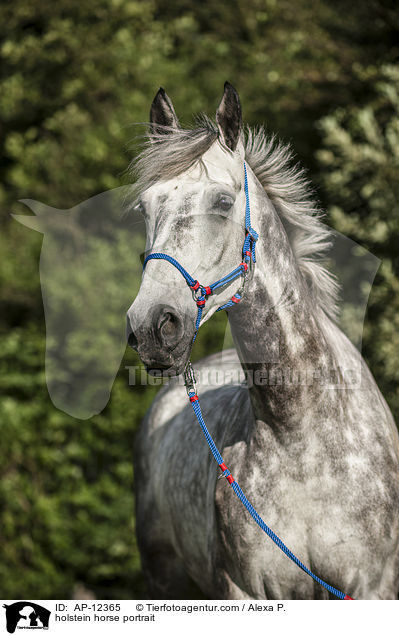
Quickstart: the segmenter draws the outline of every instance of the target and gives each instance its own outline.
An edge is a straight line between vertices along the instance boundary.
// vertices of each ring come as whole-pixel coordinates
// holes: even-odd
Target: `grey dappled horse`
[[[227,83],[214,123],[205,118],[198,129],[181,130],[170,99],[161,88],[152,103],[149,143],[136,162],[139,197],[137,205],[147,220],[147,252],[165,252],[176,259],[203,284],[211,284],[240,263],[244,229],[244,158],[247,164],[252,224],[259,233],[256,264],[247,279],[242,301],[227,312],[236,350],[210,357],[195,365],[197,371],[218,370],[226,376],[240,364],[247,381],[197,387],[205,421],[231,471],[263,519],[310,569],[330,584],[357,599],[396,599],[399,585],[399,439],[393,418],[372,376],[357,350],[334,323],[336,289],[332,278],[318,260],[328,244],[328,230],[321,223],[300,169],[291,167],[289,151],[266,136],[263,129],[243,131],[239,98],[232,86]],[[217,479],[219,473],[193,413],[183,385],[175,379],[158,394],[138,435],[135,459],[138,541],[152,598],[216,598],[303,599],[328,598],[328,593],[287,558],[258,528],[225,482]],[[164,259],[147,264],[139,293],[128,312],[128,338],[149,370],[160,369],[171,375],[182,373],[190,355],[197,308],[181,274]],[[201,325],[240,288],[239,279],[209,297]]]

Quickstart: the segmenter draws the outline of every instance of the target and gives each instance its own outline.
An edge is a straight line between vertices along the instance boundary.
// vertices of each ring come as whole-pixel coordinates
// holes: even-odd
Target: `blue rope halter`
[[[222,278],[208,286],[201,285],[198,280],[194,279],[180,263],[174,258],[165,253],[155,252],[148,255],[145,259],[143,265],[143,271],[149,261],[155,259],[161,259],[165,260],[174,266],[183,276],[192,291],[198,308],[193,341],[195,341],[201,320],[203,311],[208,297],[216,290],[230,283],[240,276],[244,276],[244,282],[251,260],[256,263],[255,252],[255,247],[258,237],[258,233],[251,227],[249,198],[246,166],[244,162],[244,187],[246,200],[245,221],[245,226],[246,234],[242,250],[243,259],[241,263],[233,270]],[[242,297],[239,291],[228,301],[216,310],[219,311],[229,308],[241,301]]]
[[[248,184],[246,165],[244,161],[244,188],[246,201],[245,214],[245,238],[242,250],[243,260],[236,268],[222,278],[208,286],[203,286],[189,274],[185,268],[175,259],[167,254],[158,252],[150,254],[145,258],[143,265],[143,271],[149,261],[155,259],[163,259],[173,265],[183,276],[191,290],[198,309],[193,340],[195,341],[204,309],[207,299],[215,290],[228,284],[243,275],[243,284],[239,291],[235,293],[229,301],[216,310],[220,311],[232,307],[241,301],[247,272],[251,262],[255,264],[256,260],[255,253],[256,242],[258,238],[258,234],[251,226]],[[203,418],[196,389],[194,372],[189,360],[185,372],[185,383],[188,395],[196,417],[215,460],[222,471],[218,478],[225,477],[239,499],[258,525],[287,556],[299,567],[332,594],[343,600],[354,600],[350,596],[340,591],[327,583],[317,576],[298,559],[272,530],[266,524],[249,501],[227,467],[208,430]]]

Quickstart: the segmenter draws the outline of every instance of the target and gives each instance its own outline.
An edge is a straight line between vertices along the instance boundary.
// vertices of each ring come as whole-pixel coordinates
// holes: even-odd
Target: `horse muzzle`
[[[182,315],[170,305],[158,304],[149,312],[144,320],[139,320],[133,304],[127,313],[127,325],[126,334],[128,345],[137,351],[148,372],[160,371],[168,375],[180,374],[185,368],[190,353],[193,336],[193,327],[192,318]]]

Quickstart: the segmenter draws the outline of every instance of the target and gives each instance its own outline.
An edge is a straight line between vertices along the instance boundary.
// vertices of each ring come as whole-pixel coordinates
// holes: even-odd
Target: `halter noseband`
[[[218,308],[217,312],[233,306],[241,301],[247,272],[251,262],[256,263],[255,252],[256,241],[258,240],[258,234],[251,226],[248,184],[246,165],[244,161],[244,188],[246,201],[245,214],[245,238],[242,250],[242,262],[233,270],[222,278],[208,286],[201,285],[198,280],[194,279],[176,259],[164,253],[156,252],[149,254],[145,259],[143,265],[143,271],[149,261],[155,259],[162,259],[167,261],[175,267],[182,275],[193,293],[193,297],[197,305],[197,316],[195,324],[195,331],[193,343],[197,334],[205,305],[208,298],[215,290],[228,284],[240,276],[243,276],[243,283],[238,292],[236,292],[228,302]]]

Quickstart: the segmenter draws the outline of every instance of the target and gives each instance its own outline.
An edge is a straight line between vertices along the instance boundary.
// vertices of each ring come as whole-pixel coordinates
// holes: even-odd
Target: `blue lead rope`
[[[251,226],[249,192],[246,165],[244,161],[244,188],[246,201],[245,214],[245,237],[242,252],[242,261],[236,268],[219,280],[208,286],[204,286],[194,279],[180,263],[168,254],[157,252],[149,254],[143,262],[143,271],[150,260],[159,259],[165,260],[175,267],[181,274],[192,291],[197,307],[197,314],[195,325],[194,342],[198,332],[203,312],[207,299],[215,290],[229,284],[242,275],[244,282],[239,291],[228,301],[216,310],[219,311],[230,308],[241,301],[245,278],[250,264],[256,262],[255,251],[258,234]],[[229,471],[207,428],[202,416],[197,393],[196,395],[194,374],[190,362],[186,368],[185,376],[187,392],[195,414],[211,451],[218,465],[222,469],[222,474],[227,480],[242,503],[258,525],[289,558],[299,567],[327,590],[342,600],[354,600],[349,596],[338,590],[318,577],[299,560],[267,525],[256,511],[245,495],[242,490]]]
[[[221,476],[225,477],[231,486],[235,493],[257,524],[288,557],[299,567],[327,590],[342,600],[353,600],[351,597],[335,588],[324,581],[316,575],[300,561],[262,519],[245,495],[238,483],[232,476],[215,444],[213,439],[208,430],[202,415],[198,396],[194,390],[189,390],[188,395],[191,402],[196,417],[215,460],[222,471]]]

